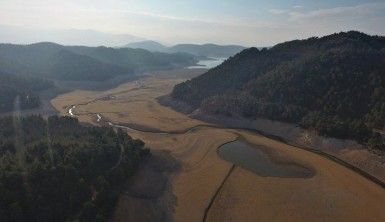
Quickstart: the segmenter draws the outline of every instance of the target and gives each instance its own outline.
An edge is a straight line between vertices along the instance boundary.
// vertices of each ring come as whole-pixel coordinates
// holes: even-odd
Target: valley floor
[[[382,207],[385,202],[385,189],[345,166],[319,155],[266,137],[249,131],[220,127],[197,120],[159,104],[155,98],[170,93],[174,85],[202,72],[204,70],[183,70],[170,72],[160,72],[139,80],[123,84],[113,89],[104,91],[84,91],[78,90],[58,96],[50,102],[63,115],[69,115],[68,110],[73,107],[72,112],[80,121],[97,125],[107,125],[112,124],[124,126],[130,136],[143,140],[153,152],[166,152],[180,164],[175,171],[162,172],[169,180],[159,184],[154,180],[142,184],[151,184],[154,188],[166,184],[162,195],[153,196],[155,203],[147,203],[148,197],[137,196],[133,199],[129,194],[123,194],[113,219],[117,221],[154,221],[154,217],[141,215],[133,218],[134,212],[144,208],[156,213],[155,208],[161,207],[164,211],[156,215],[158,220],[191,221],[355,221],[385,221],[385,212]],[[308,178],[288,178],[260,176],[224,160],[218,156],[217,150],[221,145],[241,138],[252,144],[266,147],[266,153],[275,161],[283,163],[300,165],[312,171],[314,176]]]

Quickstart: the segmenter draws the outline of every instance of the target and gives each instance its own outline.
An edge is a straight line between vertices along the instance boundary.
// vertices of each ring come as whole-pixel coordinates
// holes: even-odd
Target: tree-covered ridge
[[[15,108],[26,109],[35,108],[39,106],[40,103],[39,96],[36,94],[40,91],[52,87],[53,83],[49,81],[34,77],[13,75],[6,73],[0,71],[0,112],[4,112],[11,111]]]
[[[371,36],[356,32],[348,32],[335,34],[320,38],[313,38],[282,43],[268,50],[248,49],[230,59],[220,66],[209,71],[205,74],[175,87],[171,95],[176,99],[183,100],[196,108],[200,107],[204,111],[210,113],[255,118],[259,117],[295,123],[307,128],[313,128],[322,134],[329,135],[340,138],[350,138],[365,142],[371,137],[373,128],[383,128],[385,123],[385,37]]]
[[[135,71],[143,71],[157,69],[166,69],[178,67],[183,67],[191,65],[196,63],[197,61],[193,55],[185,53],[172,53],[152,52],[142,49],[122,48],[94,47],[75,46],[71,47],[66,47],[66,49],[72,52],[82,55],[87,56],[106,63],[115,65],[117,66],[131,69]]]
[[[37,116],[19,119],[9,118],[0,119],[0,221],[107,221],[111,214],[124,184],[129,181],[130,176],[135,172],[140,162],[149,152],[143,148],[144,143],[139,140],[134,140],[122,131],[115,132],[112,128],[86,127],[80,125],[77,120],[67,117],[51,117],[47,120]]]
[[[0,44],[0,70],[21,75],[30,75],[47,78],[63,80],[90,81],[102,81],[110,79],[120,75],[131,75],[136,72],[145,71],[156,69],[167,69],[177,67],[183,67],[192,65],[197,62],[195,57],[189,54],[177,53],[172,54],[151,52],[144,50],[138,49],[98,47],[64,46],[52,43],[36,43],[38,44],[24,45]]]

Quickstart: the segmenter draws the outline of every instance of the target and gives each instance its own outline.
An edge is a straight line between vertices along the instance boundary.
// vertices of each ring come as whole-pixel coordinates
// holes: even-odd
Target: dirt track
[[[254,133],[241,130],[202,127],[180,134],[166,134],[143,132],[132,130],[127,131],[132,137],[142,139],[152,150],[168,150],[173,157],[180,162],[181,166],[180,170],[172,174],[171,179],[172,194],[176,197],[172,216],[175,221],[203,221],[205,214],[207,221],[273,221],[385,221],[385,212],[382,207],[385,202],[385,190],[381,187],[342,165],[321,156]],[[79,104],[74,112],[82,122],[97,124],[97,112],[114,123],[136,125],[162,131],[182,131],[197,125],[207,124],[158,104],[155,98],[169,93],[173,85],[186,79],[182,74],[178,77],[175,73],[172,77],[164,74],[125,84],[118,87],[104,92],[76,91],[59,96],[52,100],[52,104],[63,115],[68,115],[68,108],[75,104]],[[274,155],[286,161],[302,165],[314,170],[315,176],[311,178],[289,178],[261,177],[239,167],[233,168],[232,163],[227,162],[218,157],[216,148],[224,143],[235,140],[240,135],[251,143],[268,147]],[[119,221],[124,221],[125,213],[119,212]],[[114,98],[101,100],[112,93]]]

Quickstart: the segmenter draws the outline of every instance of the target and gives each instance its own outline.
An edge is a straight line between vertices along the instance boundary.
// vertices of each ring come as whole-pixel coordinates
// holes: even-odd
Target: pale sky
[[[0,25],[14,27],[42,30],[56,30],[79,29],[94,30],[111,34],[128,34],[169,44],[184,43],[202,43],[239,44],[247,46],[270,46],[283,41],[314,36],[319,36],[341,31],[354,30],[362,31],[371,34],[385,35],[385,0],[296,0],[292,1],[274,0],[142,0],[0,0]]]

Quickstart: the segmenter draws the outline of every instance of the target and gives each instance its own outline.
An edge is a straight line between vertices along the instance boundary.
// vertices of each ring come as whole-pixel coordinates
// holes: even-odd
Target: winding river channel
[[[309,178],[313,177],[315,173],[313,170],[301,165],[301,164],[279,160],[270,152],[268,152],[269,148],[250,144],[240,137],[240,139],[226,143],[218,147],[217,150],[218,155],[223,159],[237,166],[239,166],[260,176],[267,177],[296,178]],[[248,128],[231,128],[208,124],[200,124],[184,130],[167,131],[163,131],[155,129],[139,129],[132,126],[114,123],[107,119],[105,119],[101,113],[83,113],[80,115],[94,115],[96,118],[96,124],[107,125],[117,129],[122,129],[128,132],[132,132],[147,133],[161,135],[177,135],[190,133],[200,128],[227,129],[248,131],[270,137],[270,135],[266,135],[259,131],[252,130]],[[358,173],[385,188],[385,184],[357,168],[335,157],[317,150],[314,150],[303,147],[298,147],[307,151],[316,153],[345,166],[352,169]],[[68,114],[73,117],[80,116],[74,112],[76,107],[83,104],[79,104],[77,105],[72,105],[68,110]]]
[[[242,140],[237,140],[225,144],[219,147],[217,151],[219,156],[223,159],[237,166],[243,167],[245,169],[255,173],[260,176],[268,177],[295,178],[309,178],[313,176],[314,172],[301,165],[293,163],[283,163],[275,160],[271,153],[266,152],[267,148],[266,147],[254,146]],[[116,124],[108,120],[103,120],[102,114],[96,113],[96,123],[104,123],[112,127],[123,129],[129,131],[138,131],[142,133],[149,133],[165,135],[176,134],[183,134],[191,132],[200,127],[208,127],[223,128],[221,127],[206,125],[199,125],[191,128],[185,131],[177,132],[178,131],[171,132],[151,131],[147,130],[147,131],[132,128],[132,127]],[[73,105],[68,111],[68,115],[75,117],[75,111],[76,105]]]
[[[175,75],[169,76],[157,76],[126,84],[104,92],[78,91],[59,96],[51,102],[62,114],[78,118],[82,122],[100,126],[109,126],[125,130],[131,137],[143,140],[152,151],[165,151],[173,156],[181,166],[178,172],[172,174],[170,182],[171,196],[162,196],[158,203],[165,204],[172,214],[174,221],[245,221],[251,218],[257,218],[262,221],[385,221],[383,206],[385,199],[385,185],[360,169],[329,154],[297,145],[283,139],[256,130],[243,128],[229,128],[197,120],[159,104],[156,98],[169,93],[173,86],[184,79]],[[146,200],[138,200],[138,202],[122,203],[118,205],[126,218],[131,214],[128,209],[142,209]],[[136,218],[131,221],[142,221]]]

